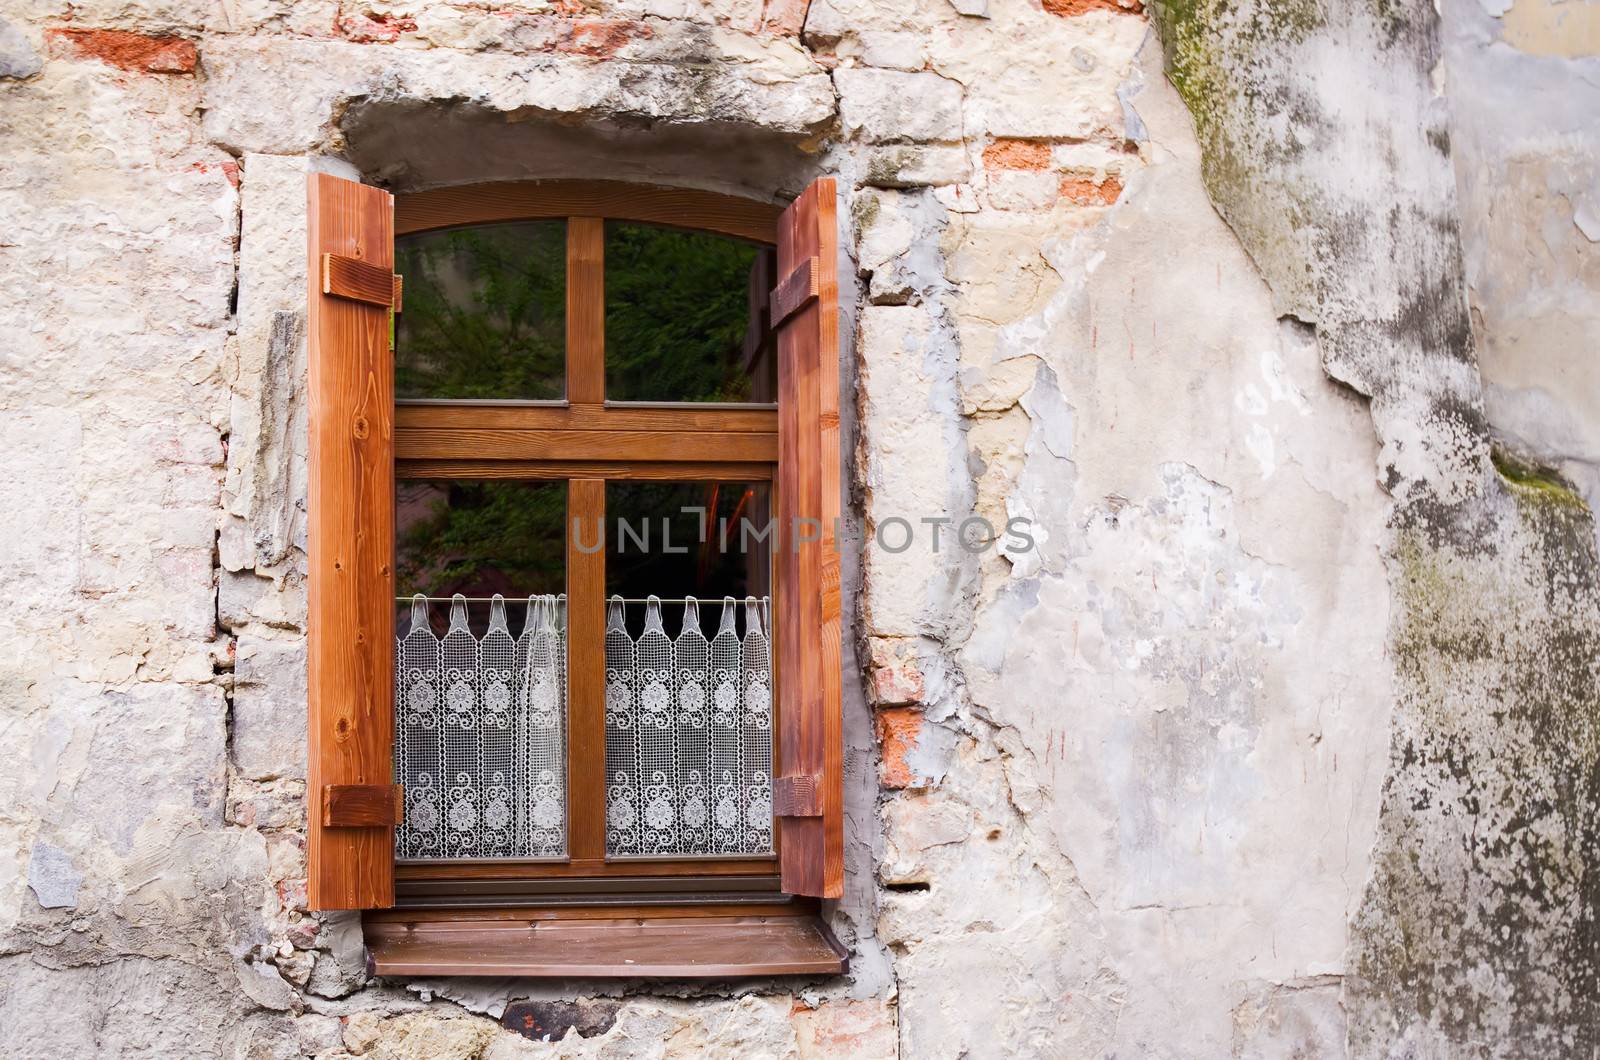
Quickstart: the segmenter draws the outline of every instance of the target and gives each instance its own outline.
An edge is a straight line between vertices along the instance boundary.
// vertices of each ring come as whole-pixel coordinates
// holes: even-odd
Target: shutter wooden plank
[[[780,709],[775,790],[784,794],[779,809],[781,878],[786,892],[837,899],[843,892],[843,783],[839,563],[836,535],[841,507],[841,459],[839,437],[838,239],[834,180],[825,177],[811,184],[779,221],[777,275],[787,280],[773,300],[779,367],[779,467],[777,493],[781,547],[777,562],[777,638]]]
[[[347,826],[325,824],[324,800],[341,800],[340,786],[392,786],[393,578],[393,387],[387,278],[377,304],[324,293],[323,255],[352,259],[368,267],[341,274],[387,277],[393,270],[393,201],[389,193],[322,173],[308,178],[308,369],[310,418],[308,504],[308,897],[315,910],[391,907],[394,899],[393,828],[388,824]]]

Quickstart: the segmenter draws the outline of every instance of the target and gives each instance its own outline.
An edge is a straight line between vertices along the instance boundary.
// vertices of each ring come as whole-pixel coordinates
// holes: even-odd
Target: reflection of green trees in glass
[[[396,561],[400,592],[444,596],[458,591],[470,595],[564,593],[566,484],[505,481],[400,482],[399,486]]]
[[[398,397],[559,399],[564,392],[565,302],[565,221],[542,221],[477,227],[402,237],[397,240],[397,269],[404,278],[403,312],[397,317],[396,392]]]
[[[756,246],[717,235],[610,221],[606,227],[606,393],[612,400],[697,401],[748,401],[751,382],[740,366],[740,348],[747,322],[749,273],[758,252]]]

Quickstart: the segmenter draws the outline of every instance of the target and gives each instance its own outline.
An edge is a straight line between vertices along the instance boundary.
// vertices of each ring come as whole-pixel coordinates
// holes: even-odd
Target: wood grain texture
[[[820,817],[824,810],[817,777],[809,775],[778,776],[774,781],[773,800],[774,814],[778,817]]]
[[[755,381],[751,399],[757,401],[776,401],[776,393],[759,391],[771,389],[766,374],[758,370],[758,365],[772,355],[773,338],[770,305],[772,288],[776,285],[776,250],[770,247],[762,249],[752,264],[748,279],[747,315],[746,332],[741,344],[741,368]]]
[[[318,805],[328,785],[392,785],[393,700],[393,381],[388,308],[326,295],[321,291],[321,256],[335,254],[364,261],[388,276],[393,268],[392,198],[387,192],[323,174],[308,177],[308,394],[309,418],[308,545],[308,898],[312,909],[375,908],[394,903],[392,827],[328,827]]]
[[[368,912],[366,923],[426,923],[471,920],[497,920],[530,923],[539,921],[612,919],[625,917],[644,918],[653,916],[692,917],[736,916],[789,917],[817,915],[817,900],[775,893],[770,902],[744,899],[729,901],[707,893],[693,893],[670,899],[642,898],[635,903],[593,900],[587,890],[576,890],[567,896],[575,900],[569,905],[555,899],[542,903],[538,900],[481,901],[474,898],[460,904],[433,904],[427,899],[398,898],[405,906]]]
[[[400,195],[396,209],[396,231],[403,235],[461,225],[580,216],[613,218],[683,228],[700,229],[757,242],[774,243],[781,208],[774,204],[698,190],[598,181],[549,181],[472,184]]]
[[[567,539],[568,705],[568,853],[574,861],[603,861],[605,854],[605,667],[604,638],[605,550],[583,551],[596,545],[605,516],[605,481],[598,479],[573,479],[569,482]]]
[[[335,784],[323,786],[322,820],[324,827],[396,827],[402,822],[404,810],[403,789],[402,785],[356,785]]]
[[[599,217],[575,216],[568,219],[567,231],[566,322],[566,397],[570,403],[597,404],[604,402],[605,309],[604,304],[604,220]]]
[[[624,858],[607,860],[601,857],[542,862],[500,860],[471,862],[461,861],[407,861],[396,864],[396,875],[401,880],[419,880],[463,878],[629,878],[643,876],[742,876],[778,873],[778,861],[772,855],[690,858]]]
[[[756,463],[682,462],[542,461],[407,460],[397,463],[397,476],[406,479],[518,479],[538,481],[566,480],[574,477],[640,481],[724,481],[743,482],[771,480],[776,465]]]
[[[493,405],[467,403],[401,403],[396,408],[396,426],[398,430],[429,428],[470,430],[497,429],[591,431],[662,431],[736,433],[777,433],[777,408],[748,408],[670,404],[570,404],[555,402],[541,404]]]
[[[841,509],[841,456],[838,444],[840,379],[837,267],[839,252],[834,181],[826,177],[813,183],[784,213],[779,225],[778,274],[787,277],[811,258],[817,298],[807,301],[778,328],[780,456],[777,492],[780,543],[776,599],[779,709],[776,777],[814,777],[822,815],[780,818],[779,855],[785,891],[835,899],[843,893],[843,784],[841,634],[837,522]]]
[[[394,308],[400,280],[390,270],[356,258],[325,252],[322,256],[322,293],[386,308]]]
[[[366,933],[371,971],[380,976],[460,975],[469,976],[713,978],[794,974],[834,974],[846,970],[846,952],[816,918],[768,917],[694,918],[656,917],[643,919],[533,921],[521,923],[493,920],[395,924],[374,921]]]
[[[789,273],[772,291],[769,300],[769,313],[773,327],[781,327],[791,316],[807,306],[819,295],[820,270],[815,259],[807,257]]]
[[[396,431],[395,458],[403,460],[572,460],[730,462],[772,463],[778,459],[777,435],[753,432],[721,433],[695,431],[612,431],[493,428],[465,430],[457,428],[409,428]]]

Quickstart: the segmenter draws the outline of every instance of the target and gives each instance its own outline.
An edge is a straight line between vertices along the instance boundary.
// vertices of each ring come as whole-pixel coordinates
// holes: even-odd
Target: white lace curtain
[[[505,601],[498,594],[492,599],[487,629],[480,638],[468,628],[467,601],[459,594],[451,599],[448,630],[441,639],[430,628],[427,597],[413,597],[409,628],[396,639],[396,711],[395,772],[405,790],[406,812],[397,836],[397,857],[411,859],[562,857],[566,844],[566,693],[565,596],[530,596],[521,632],[514,637],[508,628]]]
[[[614,596],[609,604],[606,637],[606,693],[607,850],[609,855],[688,855],[771,852],[772,846],[772,710],[768,599],[744,599],[742,638],[738,629],[739,606],[731,596],[723,599],[717,633],[708,640],[701,628],[698,601],[686,600],[680,630],[674,638],[664,627],[659,599],[646,600],[643,631],[636,640],[626,629],[624,601]]]

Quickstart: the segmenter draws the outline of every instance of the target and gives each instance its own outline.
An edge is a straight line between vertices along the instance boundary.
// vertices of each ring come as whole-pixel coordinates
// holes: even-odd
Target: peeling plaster
[[[1544,489],[1505,479],[1489,459],[1491,449],[1468,310],[1446,115],[1436,89],[1440,55],[1438,16],[1428,5],[1290,10],[1224,9],[1205,3],[1159,5],[1170,73],[1188,103],[1207,154],[1207,187],[1286,308],[1314,324],[1328,373],[1368,394],[1382,452],[1378,475],[1395,502],[1383,552],[1394,601],[1388,640],[1398,696],[1371,880],[1352,923],[1345,996],[1351,1055],[1577,1055],[1594,1049],[1595,897],[1582,870],[1596,851],[1595,658],[1600,657],[1593,519],[1587,506],[1567,487]],[[1373,180],[1404,190],[1382,218],[1356,206]],[[1353,95],[1339,86],[1384,83],[1386,93]]]

